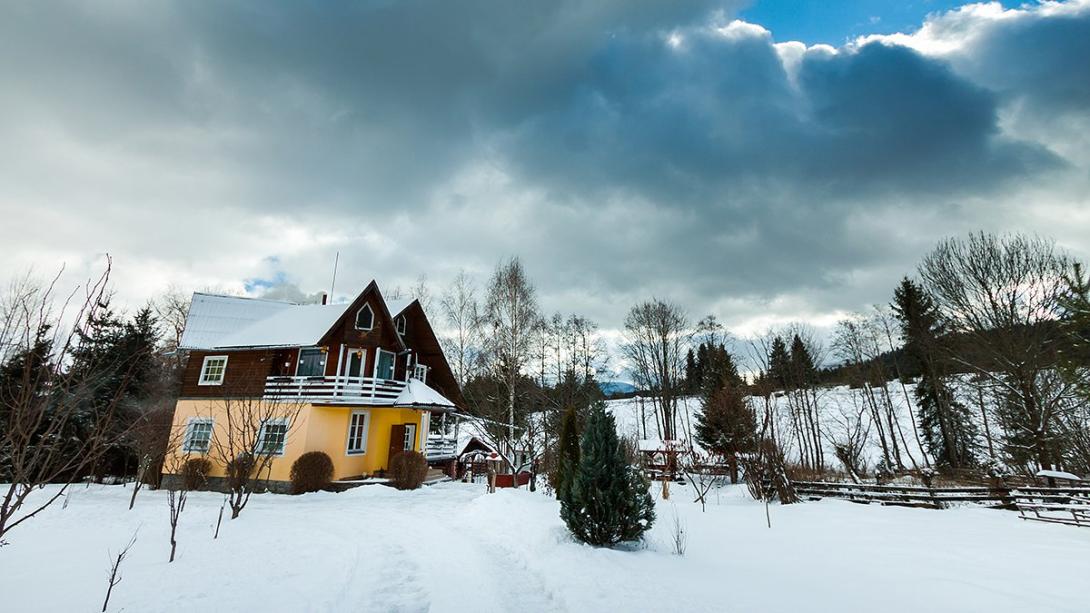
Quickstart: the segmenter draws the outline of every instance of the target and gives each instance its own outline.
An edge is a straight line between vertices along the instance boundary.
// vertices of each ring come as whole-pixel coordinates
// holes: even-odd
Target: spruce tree
[[[788,352],[786,344],[782,337],[777,336],[773,340],[769,356],[769,369],[768,376],[772,383],[775,389],[786,390],[790,377],[789,373],[791,357]]]
[[[899,322],[906,356],[913,369],[918,369],[922,376],[914,391],[921,434],[924,444],[940,469],[957,469],[971,466],[975,463],[974,452],[976,432],[969,410],[956,399],[952,391],[946,383],[942,363],[937,354],[945,330],[933,299],[921,286],[906,277],[896,289],[891,307]]]
[[[797,333],[793,338],[791,346],[789,362],[790,378],[793,387],[808,388],[817,383],[817,371],[812,357],[805,343]]]
[[[555,480],[557,499],[563,501],[569,499],[573,479],[578,468],[580,455],[577,416],[574,405],[569,405],[563,414],[557,448],[557,460]]]
[[[591,410],[581,442],[580,458],[567,500],[561,500],[561,516],[574,536],[581,541],[596,546],[611,546],[621,542],[637,540],[651,526],[655,518],[653,501],[648,491],[649,484],[637,468],[628,464],[616,430],[614,418],[604,410],[604,404],[600,403]]]

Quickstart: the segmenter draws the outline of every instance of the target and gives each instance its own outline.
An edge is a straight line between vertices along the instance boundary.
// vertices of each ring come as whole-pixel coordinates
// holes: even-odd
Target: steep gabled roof
[[[391,299],[386,300],[386,304],[392,317],[396,318],[400,314],[408,308],[412,303],[416,302],[416,299]]]
[[[379,307],[374,315],[392,330],[396,329],[393,319],[417,301],[413,299],[385,301],[375,282],[371,282],[352,302],[333,305],[303,305],[282,301],[198,293],[194,293],[180,347],[187,349],[223,349],[265,347],[289,347],[317,345],[343,318],[351,316],[373,294]],[[403,340],[394,333],[397,343],[405,348]]]

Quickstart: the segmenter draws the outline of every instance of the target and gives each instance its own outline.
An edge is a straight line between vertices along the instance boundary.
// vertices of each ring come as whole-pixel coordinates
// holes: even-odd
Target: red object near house
[[[495,484],[497,488],[511,488],[513,482],[511,474],[497,474]],[[524,471],[517,474],[519,486],[523,486],[529,483],[530,476],[529,472]]]

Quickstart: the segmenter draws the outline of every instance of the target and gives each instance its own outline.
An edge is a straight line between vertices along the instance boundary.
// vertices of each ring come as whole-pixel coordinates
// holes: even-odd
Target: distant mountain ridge
[[[636,392],[636,387],[629,383],[621,381],[603,381],[599,383],[599,387],[603,394],[608,397],[616,395],[629,394]]]

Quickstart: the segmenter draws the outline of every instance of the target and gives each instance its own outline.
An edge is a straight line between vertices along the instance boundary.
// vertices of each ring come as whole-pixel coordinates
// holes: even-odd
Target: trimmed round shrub
[[[303,454],[292,464],[290,475],[293,494],[299,494],[320,491],[328,486],[332,481],[334,470],[332,459],[326,453],[319,451],[312,451]]]
[[[207,483],[207,478],[212,468],[212,464],[207,458],[195,458],[187,460],[183,467],[182,475],[183,485],[186,490],[196,490],[205,487]]]
[[[428,469],[427,461],[421,453],[413,451],[403,451],[395,456],[390,462],[389,477],[391,485],[400,490],[410,490],[419,488],[423,483],[426,477]]]

